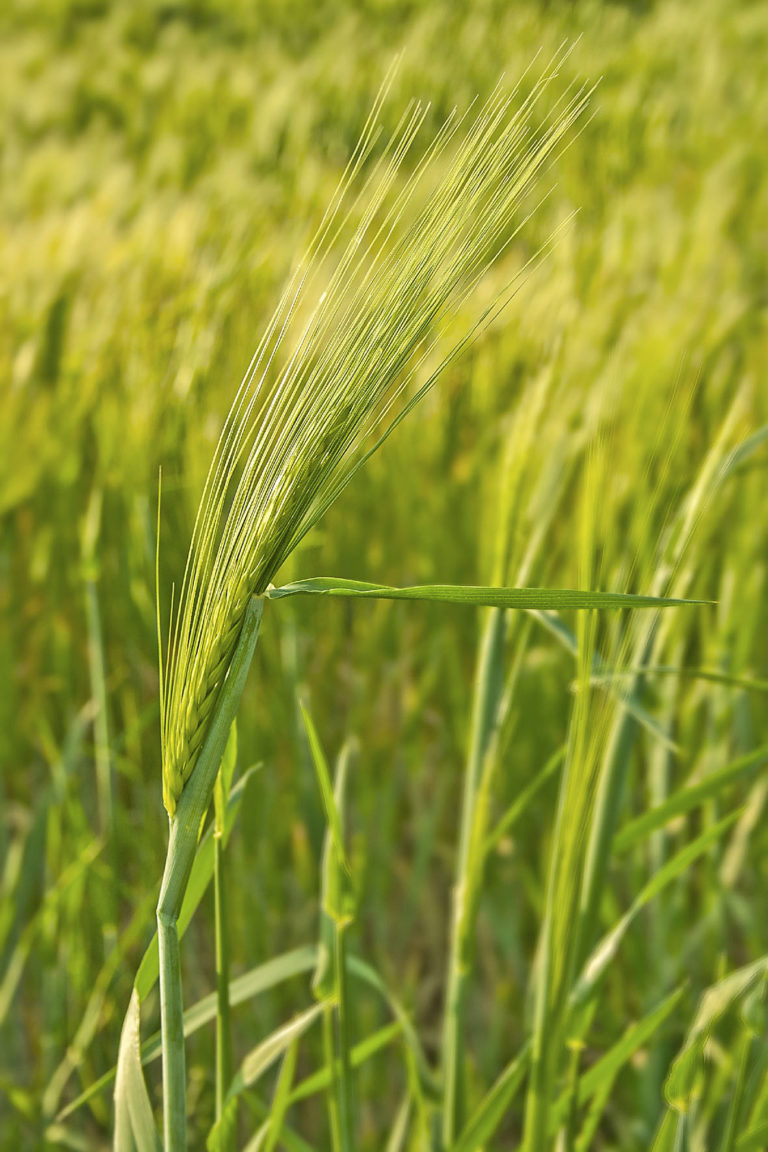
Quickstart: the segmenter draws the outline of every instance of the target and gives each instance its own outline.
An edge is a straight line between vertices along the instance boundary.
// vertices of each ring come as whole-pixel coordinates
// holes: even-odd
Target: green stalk
[[[229,988],[229,956],[226,901],[223,874],[225,865],[223,831],[217,828],[214,834],[214,894],[215,916],[215,957],[217,993],[215,1115],[217,1123],[222,1118],[225,1098],[232,1078],[232,1051]],[[228,1152],[233,1145],[233,1140],[225,1139],[224,1152]],[[230,1133],[234,1138],[234,1127]],[[227,1127],[227,1137],[231,1131]]]
[[[162,1050],[162,1065],[164,1096],[163,1115],[164,1146],[167,1152],[186,1152],[185,1050],[184,1046],[182,984],[177,918],[158,909],[157,916],[160,972]]]
[[[572,983],[577,941],[570,933],[577,906],[583,851],[579,830],[589,811],[590,754],[588,748],[592,717],[590,711],[590,677],[594,654],[594,613],[579,621],[579,667],[578,690],[569,725],[568,749],[559,791],[547,885],[546,908],[540,936],[535,984],[531,1068],[526,1100],[523,1139],[523,1152],[543,1152],[547,1146],[548,1130],[562,1045],[564,1009]]]
[[[354,1152],[354,1125],[352,1079],[350,1056],[348,980],[346,966],[346,944],[345,940],[346,922],[341,922],[336,925],[336,988],[338,999],[335,1015],[340,1059],[340,1067],[338,1083],[340,1103],[341,1137],[342,1152]]]
[[[463,1127],[465,1118],[464,1082],[464,1009],[471,964],[474,915],[473,885],[478,852],[483,851],[474,834],[485,757],[495,725],[502,684],[501,672],[506,628],[505,612],[495,608],[488,616],[482,637],[474,692],[469,755],[465,772],[457,868],[455,883],[442,1044],[443,1082],[442,1140],[445,1148],[449,1148]]]
[[[323,1014],[323,1037],[325,1061],[331,1072],[331,1083],[326,1095],[332,1152],[342,1152],[342,1131],[341,1110],[337,1083],[339,1072],[335,1056],[334,1019],[334,1008],[328,1007]]]
[[[720,1152],[733,1152],[736,1146],[738,1135],[744,1129],[741,1121],[742,1105],[744,1099],[749,1061],[753,1040],[752,1034],[747,1030],[742,1039],[736,1081],[733,1091],[726,1126],[721,1145]]]
[[[109,922],[104,925],[105,934],[113,947],[116,933],[118,900],[116,879],[120,874],[118,862],[117,825],[115,817],[113,769],[110,748],[106,670],[98,586],[97,546],[101,521],[102,493],[96,487],[91,494],[82,540],[82,558],[87,636],[87,653],[91,692],[95,708],[93,723],[94,733],[94,757],[100,833],[107,847],[112,881],[110,896]]]
[[[320,937],[317,966],[313,980],[313,992],[318,999],[334,998],[336,1004],[323,1014],[325,1058],[331,1073],[331,1082],[327,1096],[333,1152],[354,1152],[354,1127],[355,1123],[348,1006],[349,1000],[345,932],[352,920],[354,899],[348,867],[343,867],[346,856],[343,840],[346,778],[351,750],[349,742],[345,744],[337,760],[334,786],[331,792],[327,765],[308,710],[301,706],[314,763],[321,789],[330,792],[326,797],[326,814],[328,821],[323,850]]]
[[[263,599],[254,597],[249,603],[238,643],[203,745],[193,772],[182,793],[170,825],[169,842],[157,910],[159,948],[165,1152],[186,1152],[186,1098],[182,984],[177,923],[196,852],[201,824],[210,804],[217,775],[232,723],[235,717],[257,641],[263,608]]]

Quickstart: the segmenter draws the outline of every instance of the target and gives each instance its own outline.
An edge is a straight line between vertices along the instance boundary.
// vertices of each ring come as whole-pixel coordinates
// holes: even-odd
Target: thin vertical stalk
[[[95,709],[93,719],[96,790],[100,833],[107,847],[112,880],[109,904],[109,920],[104,926],[105,935],[114,943],[117,923],[118,896],[116,879],[120,874],[118,865],[117,824],[115,816],[113,770],[110,748],[106,670],[97,577],[98,573],[96,553],[101,521],[102,492],[96,487],[91,494],[82,537],[82,564],[87,637],[87,652],[91,695]]]
[[[216,982],[217,992],[215,1114],[217,1123],[222,1118],[225,1098],[232,1078],[232,1050],[229,987],[229,953],[226,897],[224,845],[223,832],[218,827],[214,834],[214,894]],[[227,1127],[223,1152],[228,1152],[234,1144],[234,1130]]]
[[[181,966],[177,925],[177,919],[164,912],[158,912],[157,921],[158,926],[163,1080],[164,1091],[163,1110],[163,1123],[164,1145],[166,1152],[186,1152],[186,1085]]]
[[[465,773],[457,867],[455,880],[442,1045],[443,1081],[442,1139],[445,1147],[449,1148],[463,1127],[465,1116],[464,1083],[464,1009],[471,964],[474,901],[471,892],[476,853],[480,848],[475,842],[474,831],[485,757],[495,725],[502,684],[502,661],[506,631],[506,613],[495,608],[488,615],[482,637],[474,691],[469,754]]]
[[[736,1146],[737,1137],[743,1129],[741,1121],[742,1108],[747,1080],[748,1067],[753,1040],[752,1034],[747,1030],[742,1038],[736,1080],[733,1091],[725,1129],[721,1145],[720,1152],[733,1152]]]
[[[349,1003],[345,933],[352,919],[354,898],[350,877],[343,865],[343,827],[345,808],[345,787],[351,747],[347,741],[337,760],[331,806],[336,812],[327,812],[328,824],[323,847],[320,934],[317,966],[313,980],[313,992],[318,999],[332,998],[335,1003],[323,1015],[325,1056],[332,1075],[328,1095],[329,1121],[334,1152],[354,1152],[355,1121],[349,1026]],[[327,778],[328,768],[309,713],[302,707],[312,757],[319,780]],[[333,833],[333,821],[338,823],[338,836]]]
[[[547,886],[546,909],[540,937],[535,985],[535,1000],[530,1079],[526,1098],[523,1147],[524,1152],[542,1152],[547,1145],[549,1120],[563,1037],[563,1012],[572,981],[576,942],[571,936],[571,927],[577,904],[583,853],[580,825],[586,820],[589,808],[590,753],[589,746],[593,718],[590,713],[590,677],[594,654],[594,613],[579,621],[579,667],[578,690],[569,728],[568,749],[559,792]]]
[[[354,1152],[354,1107],[350,1053],[348,983],[346,965],[346,944],[345,940],[346,922],[341,922],[336,925],[336,988],[338,1000],[335,1014],[340,1062],[340,1068],[338,1081],[341,1125],[341,1142],[342,1152]]]
[[[165,1152],[186,1152],[186,1096],[182,985],[177,923],[196,852],[201,824],[211,802],[215,781],[240,700],[258,637],[263,607],[263,599],[254,597],[249,603],[236,649],[195,768],[182,793],[170,825],[169,842],[157,910],[159,949]]]
[[[331,1135],[331,1146],[332,1152],[342,1152],[342,1133],[341,1112],[338,1087],[337,1083],[339,1071],[335,1056],[334,1017],[334,1010],[331,1006],[323,1012],[323,1039],[325,1060],[331,1075],[331,1083],[326,1094],[329,1126]]]

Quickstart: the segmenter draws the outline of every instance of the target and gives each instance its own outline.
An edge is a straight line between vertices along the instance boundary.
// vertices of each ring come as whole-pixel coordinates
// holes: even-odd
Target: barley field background
[[[157,578],[163,631],[180,584],[205,477],[233,396],[290,274],[322,218],[392,62],[400,58],[380,117],[392,131],[412,96],[431,102],[404,176],[451,111],[489,98],[500,77],[523,98],[554,57],[553,106],[571,83],[597,85],[586,112],[520,203],[521,230],[441,331],[413,389],[524,268],[512,300],[461,354],[284,564],[275,583],[329,575],[390,586],[457,585],[599,590],[696,601],[656,611],[511,610],[446,603],[300,597],[269,601],[227,759],[236,767],[223,864],[232,1006],[231,1075],[241,1080],[223,1122],[216,1068],[217,897],[207,880],[181,944],[185,1008],[203,1004],[185,1047],[189,1147],[313,1150],[758,1152],[768,1146],[768,369],[766,318],[768,230],[768,15],[761,1],[433,0],[6,0],[0,15],[0,1148],[110,1148],[115,1125],[114,1070],[133,981],[152,936],[169,827],[163,803],[155,586],[159,467],[163,473]],[[143,966],[144,1072],[159,1139],[162,1107],[156,963]],[[330,948],[336,993],[319,1001]],[[213,836],[200,842],[212,876]]]

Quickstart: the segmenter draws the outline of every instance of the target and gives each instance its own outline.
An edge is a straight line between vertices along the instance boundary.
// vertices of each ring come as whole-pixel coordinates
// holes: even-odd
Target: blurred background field
[[[602,443],[607,463],[598,516],[599,587],[648,591],[663,535],[715,445],[723,457],[767,423],[766,300],[767,195],[766,6],[758,1],[536,2],[196,0],[8,0],[0,13],[0,791],[0,1147],[38,1148],[58,1108],[112,1066],[135,967],[150,936],[167,832],[160,780],[154,589],[157,474],[163,468],[160,580],[163,609],[182,571],[202,483],[226,410],[286,279],[323,212],[393,56],[403,54],[384,120],[392,127],[412,94],[431,100],[430,126],[492,90],[502,72],[513,84],[539,52],[542,67],[564,40],[576,42],[561,79],[600,80],[591,121],[537,184],[548,196],[479,296],[482,304],[578,209],[499,320],[452,368],[304,544],[283,576],[340,575],[389,583],[491,583],[502,479],[516,476],[508,520],[517,573],[533,536],[544,533],[526,583],[574,588],[579,576],[575,526],[591,443]],[[446,606],[319,601],[271,605],[240,716],[240,768],[260,760],[229,848],[233,972],[316,938],[323,814],[295,699],[301,692],[331,756],[352,733],[361,745],[347,790],[353,859],[362,884],[353,948],[383,973],[411,1014],[430,1058],[437,1057],[459,808],[480,614]],[[606,926],[623,911],[662,853],[741,805],[736,824],[628,935],[606,987],[589,1043],[597,1054],[686,975],[685,1008],[618,1078],[593,1147],[647,1149],[663,1111],[662,1082],[703,989],[728,970],[766,953],[767,781],[758,773],[668,830],[666,839],[615,859],[602,913]],[[707,501],[686,561],[687,593],[718,604],[678,614],[666,630],[658,663],[719,672],[732,684],[681,675],[649,677],[644,702],[679,752],[642,733],[633,746],[624,818],[768,741],[768,456],[763,443]],[[478,1098],[520,1046],[554,819],[555,776],[515,832],[500,840],[486,871],[469,1014],[470,1098]],[[526,635],[493,806],[500,815],[566,738],[574,660],[543,629]],[[404,1081],[396,1051],[384,1053],[361,1072],[360,1148],[383,1148]],[[301,978],[237,1012],[234,1035],[239,1054],[308,1001]],[[205,903],[183,943],[188,1001],[212,988],[211,906]],[[69,1117],[54,1143],[92,1149],[109,1143],[110,1092]],[[202,1124],[212,1116],[212,1035],[201,1031],[189,1045],[191,1105]],[[324,1147],[324,1110],[312,1100],[295,1111],[295,1126]],[[360,1038],[382,1023],[380,1003],[360,994],[353,1011]],[[521,1119],[513,1110],[493,1149],[513,1147]]]

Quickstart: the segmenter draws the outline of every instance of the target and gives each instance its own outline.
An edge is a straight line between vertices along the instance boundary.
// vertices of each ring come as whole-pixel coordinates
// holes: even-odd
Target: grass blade
[[[712,826],[668,860],[643,888],[629,909],[610,932],[606,934],[593,952],[571,994],[570,1001],[572,1011],[585,1005],[595,993],[602,976],[617,953],[622,940],[632,922],[641,910],[670,883],[688,869],[693,862],[702,855],[733,825],[740,815],[740,810],[730,814]],[[571,1035],[575,1038],[579,1033],[578,1025]]]
[[[340,864],[351,880],[352,874],[344,846],[341,822],[335,799],[328,766],[315,727],[308,710],[300,700],[299,704],[308,739],[320,790],[323,806],[336,853]]]
[[[768,955],[731,973],[723,979],[709,988],[701,999],[697,1013],[683,1046],[674,1060],[664,1087],[666,1099],[672,1107],[684,1111],[694,1091],[695,1082],[707,1038],[718,1019],[739,999],[755,986],[759,980],[768,977]]]
[[[115,1091],[115,1152],[151,1152],[162,1152],[162,1147],[154,1121],[152,1110],[141,1066],[140,1051],[140,1001],[134,989],[123,1025],[118,1058]]]
[[[328,577],[323,577],[292,582],[279,588],[271,588],[264,594],[270,599],[276,600],[290,596],[306,595],[385,600],[410,600],[513,609],[538,610],[659,608],[703,604],[708,602],[622,593],[586,591],[568,589],[512,588],[453,585],[428,585],[397,588],[378,584]]]
[[[504,1118],[513,1099],[520,1087],[530,1062],[530,1050],[527,1046],[507,1067],[498,1078],[468,1122],[449,1152],[478,1152],[493,1136]]]
[[[713,772],[700,782],[680,789],[661,804],[638,817],[626,825],[615,837],[614,848],[617,853],[628,851],[652,833],[663,827],[669,820],[686,813],[737,780],[749,775],[764,765],[768,760],[768,746],[765,745]]]

